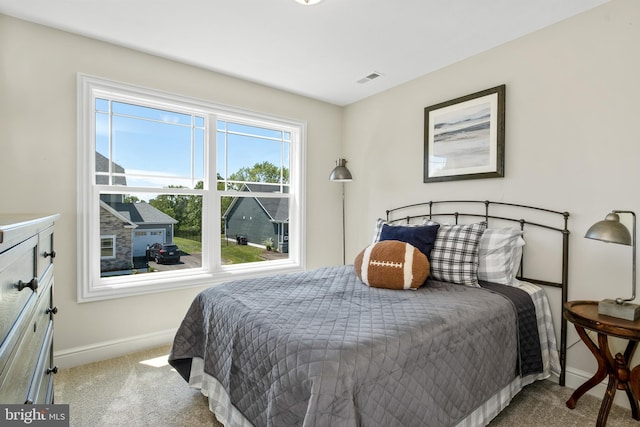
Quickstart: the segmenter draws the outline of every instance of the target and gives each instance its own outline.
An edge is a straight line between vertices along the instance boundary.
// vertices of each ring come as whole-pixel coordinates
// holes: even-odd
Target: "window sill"
[[[192,271],[186,275],[184,270],[164,273],[159,277],[147,278],[127,276],[128,280],[119,280],[112,278],[99,279],[97,284],[89,284],[79,287],[77,298],[78,303],[84,303],[142,295],[180,290],[196,287],[211,287],[228,281],[276,275],[303,271],[304,267],[289,261],[271,261],[263,268],[257,269],[253,266],[246,266],[240,265],[228,266],[214,273],[203,271]]]

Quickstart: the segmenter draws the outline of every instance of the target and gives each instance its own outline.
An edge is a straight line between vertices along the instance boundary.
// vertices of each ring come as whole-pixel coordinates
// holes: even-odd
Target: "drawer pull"
[[[47,314],[51,314],[51,313],[55,315],[56,313],[57,315],[58,309],[56,305],[55,307],[53,307],[47,308],[46,313]]]
[[[54,368],[49,368],[46,370],[46,374],[48,375],[52,373],[55,374],[59,373],[58,372],[58,367],[56,366],[52,367]]]
[[[56,256],[56,253],[54,249],[52,252],[47,252],[46,250],[43,254],[44,258],[46,258],[50,256],[53,260]]]
[[[30,288],[31,290],[35,292],[37,290],[38,286],[38,279],[34,277],[33,279],[32,279],[28,282],[24,282],[20,279],[17,285],[18,291],[21,291],[26,288]]]

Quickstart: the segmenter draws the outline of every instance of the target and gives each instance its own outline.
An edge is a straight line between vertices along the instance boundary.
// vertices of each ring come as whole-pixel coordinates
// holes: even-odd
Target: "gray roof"
[[[95,160],[96,164],[95,167],[96,172],[109,172],[109,161],[107,157],[96,151],[96,155]],[[104,175],[96,175],[96,184],[101,185],[109,185],[108,177]],[[112,172],[124,174],[125,170],[122,166],[112,161]],[[126,181],[126,177],[122,176],[115,176],[113,184],[116,185],[127,185]]]
[[[275,198],[267,197],[255,197],[255,200],[260,204],[267,214],[273,221],[280,222],[288,222],[289,218],[289,199],[279,197]],[[275,186],[258,183],[245,183],[243,188],[247,191],[252,192],[274,192]],[[285,192],[288,191],[288,187],[285,187]]]
[[[115,210],[130,221],[136,224],[176,224],[178,221],[166,214],[145,202],[140,202],[136,203],[116,203],[109,205]]]
[[[256,198],[260,205],[264,208],[267,213],[274,221],[279,222],[284,222],[288,221],[289,217],[289,199],[279,198]]]

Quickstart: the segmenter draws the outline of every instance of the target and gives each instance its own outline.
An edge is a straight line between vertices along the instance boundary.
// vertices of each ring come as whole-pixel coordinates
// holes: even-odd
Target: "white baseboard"
[[[177,329],[172,329],[154,333],[120,339],[54,352],[55,365],[62,369],[64,369],[95,362],[112,358],[139,351],[171,343],[176,333]]]
[[[565,381],[566,386],[575,389],[581,386],[587,380],[592,377],[595,372],[591,373],[571,368],[567,368],[566,372]],[[598,384],[586,393],[602,400],[606,392],[608,381],[608,376],[604,381]],[[625,392],[618,390],[615,395],[614,404],[618,405],[625,408],[630,409],[630,405]],[[577,405],[581,404],[579,399]]]

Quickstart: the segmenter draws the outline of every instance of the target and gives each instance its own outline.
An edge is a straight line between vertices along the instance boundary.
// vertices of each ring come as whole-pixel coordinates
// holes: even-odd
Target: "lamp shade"
[[[331,172],[329,178],[330,181],[345,182],[352,181],[352,177],[351,172],[347,169],[346,164],[348,162],[344,159],[338,159],[336,162],[336,166]]]
[[[620,221],[619,214],[612,212],[607,215],[605,219],[596,223],[589,228],[585,235],[586,238],[625,245],[632,245],[632,238],[628,229]]]

